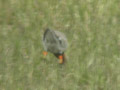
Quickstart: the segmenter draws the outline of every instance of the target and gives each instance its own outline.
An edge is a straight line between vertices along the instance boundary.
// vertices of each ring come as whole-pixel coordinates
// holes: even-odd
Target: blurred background
[[[120,0],[0,0],[0,90],[120,90],[120,9],[119,11],[120,5]],[[67,62],[63,65],[59,65],[58,60],[50,52],[44,60],[42,53],[43,52],[42,37],[44,30],[48,27],[52,29],[57,30],[64,33],[68,39],[69,45],[68,50],[65,52],[67,57]]]

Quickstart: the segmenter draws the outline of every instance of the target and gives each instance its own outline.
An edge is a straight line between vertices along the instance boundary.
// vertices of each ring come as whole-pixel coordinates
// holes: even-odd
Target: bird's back
[[[44,48],[48,51],[54,53],[60,53],[64,52],[67,47],[67,41],[65,36],[61,33],[57,31],[49,30],[51,29],[46,29],[45,33],[44,31],[43,40]],[[63,43],[64,44],[61,43],[62,41]],[[61,39],[61,40],[60,41],[60,39]]]

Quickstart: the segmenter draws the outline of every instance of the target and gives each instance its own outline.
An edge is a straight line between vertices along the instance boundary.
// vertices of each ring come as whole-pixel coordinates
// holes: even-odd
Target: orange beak
[[[44,51],[43,54],[45,56],[46,56],[48,52]]]
[[[61,64],[65,63],[64,62],[63,58],[64,60],[63,55],[61,55],[57,58],[59,58],[59,63]]]

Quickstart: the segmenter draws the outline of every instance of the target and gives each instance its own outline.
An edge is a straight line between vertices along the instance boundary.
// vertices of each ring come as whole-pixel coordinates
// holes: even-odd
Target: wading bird
[[[59,63],[62,64],[65,62],[65,54],[64,53],[68,46],[67,40],[64,34],[58,31],[50,30],[51,29],[46,29],[43,36],[43,44],[45,51],[43,53],[45,57],[47,54],[47,52],[51,52],[52,53],[59,59]]]

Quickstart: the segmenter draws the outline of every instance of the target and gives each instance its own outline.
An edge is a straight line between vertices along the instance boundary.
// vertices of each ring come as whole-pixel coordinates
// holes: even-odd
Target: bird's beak
[[[61,55],[57,58],[59,58],[59,63],[62,64],[64,63],[63,56],[64,55]]]
[[[62,54],[54,54],[59,60],[59,64],[63,64],[65,61],[65,57],[64,53]]]
[[[65,54],[60,55],[58,56],[59,60],[59,63],[62,64],[65,62]]]
[[[43,54],[45,56],[46,56],[48,52],[44,51]]]

